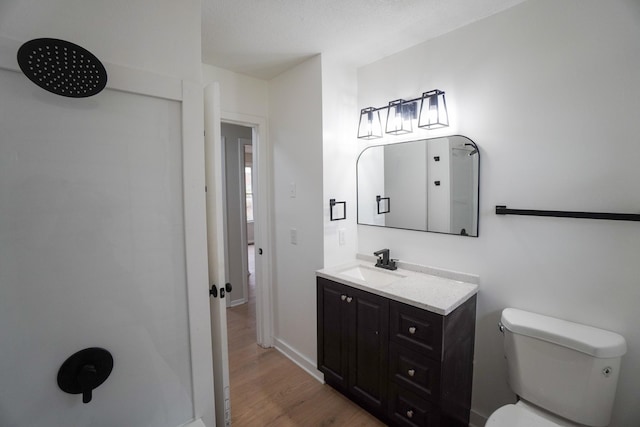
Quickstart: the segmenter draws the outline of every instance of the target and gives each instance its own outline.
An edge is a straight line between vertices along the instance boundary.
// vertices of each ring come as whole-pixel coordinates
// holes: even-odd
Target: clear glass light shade
[[[358,138],[367,139],[373,139],[382,137],[382,132],[380,115],[378,110],[376,110],[372,107],[361,110],[361,113],[358,130]]]
[[[389,102],[388,113],[386,124],[385,132],[389,134],[403,134],[412,132],[412,118],[414,118],[415,106],[415,102],[407,103],[404,100],[401,99]]]
[[[447,111],[445,97],[445,92],[438,90],[435,90],[423,93],[422,98],[418,123],[418,127],[423,128],[432,129],[449,126],[448,114]]]

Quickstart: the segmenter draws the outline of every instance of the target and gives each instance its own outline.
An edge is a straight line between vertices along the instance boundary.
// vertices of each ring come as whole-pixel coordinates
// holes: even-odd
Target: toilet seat
[[[493,412],[487,421],[485,427],[569,427],[577,425],[556,418],[539,410],[537,410],[521,401],[516,404],[512,404],[506,405]]]

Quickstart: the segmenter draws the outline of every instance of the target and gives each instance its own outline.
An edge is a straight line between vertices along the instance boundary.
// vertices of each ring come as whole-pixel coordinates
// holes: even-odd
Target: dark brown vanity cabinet
[[[389,301],[385,298],[318,277],[317,289],[318,307],[318,369],[325,374],[325,382],[348,396],[375,415],[383,417],[387,410],[388,346],[388,329]]]
[[[326,383],[337,389],[390,425],[414,427],[449,427],[468,426],[471,398],[476,307],[475,295],[449,314],[444,316],[356,289],[319,277],[317,281],[318,309],[318,369],[324,373]]]

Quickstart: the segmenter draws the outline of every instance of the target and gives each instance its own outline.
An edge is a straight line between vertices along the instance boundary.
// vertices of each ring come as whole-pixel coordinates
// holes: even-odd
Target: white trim
[[[203,419],[196,419],[180,426],[178,427],[206,427],[202,420]]]
[[[242,299],[232,300],[230,303],[227,308],[231,308],[242,305],[248,302],[248,299],[244,298],[240,298]]]
[[[265,348],[273,347],[273,305],[272,301],[273,275],[271,267],[273,263],[274,244],[272,239],[273,231],[272,220],[273,216],[271,168],[271,147],[268,138],[267,121],[264,117],[221,111],[221,120],[227,123],[237,124],[253,128],[253,136],[254,146],[253,159],[256,187],[254,191],[254,237],[256,252],[255,262],[256,276],[256,318],[257,344]],[[258,248],[263,248],[263,255],[258,254]]]
[[[315,379],[324,384],[324,375],[318,370],[317,370],[315,362],[309,359],[305,356],[283,341],[278,338],[274,338],[274,347],[282,354],[304,370]]]
[[[221,142],[220,150],[221,162],[220,167],[222,180],[221,193],[221,201],[222,203],[220,211],[222,218],[223,229],[222,240],[222,244],[224,256],[224,280],[219,279],[218,286],[219,289],[223,289],[230,279],[229,274],[230,271],[229,240],[227,192],[226,176],[227,172],[226,161],[227,139],[220,130],[220,144]],[[225,307],[231,307],[231,299],[225,296]],[[217,192],[217,183],[210,188],[215,188]],[[215,168],[216,163],[213,167]]]
[[[205,171],[203,90],[200,84],[184,81],[182,93],[183,103],[182,113],[183,125],[183,178],[184,200],[185,242],[187,283],[187,293],[191,355],[194,418],[202,418],[207,426],[215,426],[215,409],[214,398],[211,333],[209,299],[208,291],[209,287],[206,216]]]

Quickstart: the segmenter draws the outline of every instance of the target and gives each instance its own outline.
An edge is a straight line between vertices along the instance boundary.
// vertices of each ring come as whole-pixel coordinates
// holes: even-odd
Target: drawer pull
[[[416,333],[416,327],[412,326],[408,328],[409,333],[413,335],[414,334]]]
[[[348,303],[351,303],[353,299],[352,297],[347,297],[346,299]]]
[[[341,295],[341,300],[343,301],[347,298],[346,295],[342,294],[344,295]]]
[[[409,369],[408,372],[407,372],[410,377],[413,377],[415,374],[415,370],[413,369]]]
[[[410,419],[412,418],[414,413],[413,414],[413,410],[408,410],[406,413],[407,418],[411,418]]]

